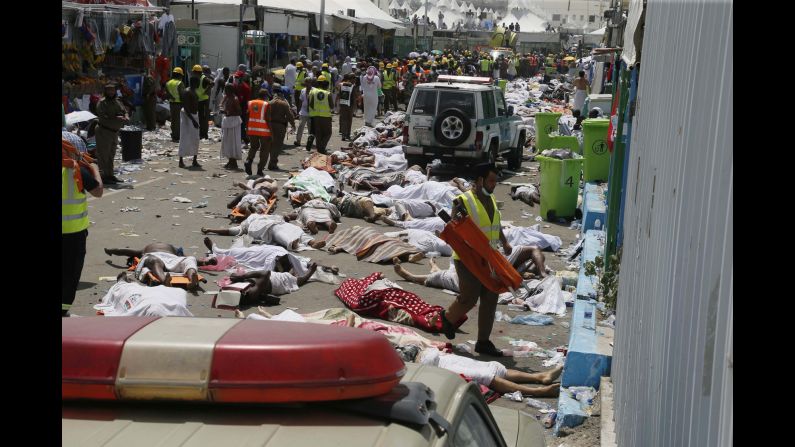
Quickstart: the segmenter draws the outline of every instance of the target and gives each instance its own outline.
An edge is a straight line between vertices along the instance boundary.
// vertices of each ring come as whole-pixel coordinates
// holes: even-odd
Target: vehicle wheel
[[[516,171],[521,168],[522,162],[523,149],[525,141],[524,134],[520,135],[517,147],[513,148],[509,154],[506,157],[508,164],[509,169]]]
[[[497,150],[498,145],[492,144],[489,149],[487,153],[483,154],[483,163],[494,164],[496,164],[497,154],[498,148]]]
[[[469,136],[471,132],[471,122],[461,110],[452,108],[444,111],[438,116],[434,124],[434,134],[437,141],[446,146],[457,146],[464,142]]]

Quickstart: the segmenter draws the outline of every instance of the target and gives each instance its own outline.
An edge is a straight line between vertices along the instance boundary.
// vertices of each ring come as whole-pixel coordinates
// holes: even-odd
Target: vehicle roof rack
[[[485,77],[460,76],[452,75],[440,75],[437,80],[440,82],[454,83],[452,82],[472,84],[489,85],[493,84],[491,78]]]

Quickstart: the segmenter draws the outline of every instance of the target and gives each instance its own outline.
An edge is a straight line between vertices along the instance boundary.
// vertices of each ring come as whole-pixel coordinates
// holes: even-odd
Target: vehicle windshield
[[[472,119],[476,119],[475,100],[471,92],[449,91],[441,91],[439,95],[439,103],[438,112],[442,113],[446,110],[452,108],[460,110],[468,117]]]

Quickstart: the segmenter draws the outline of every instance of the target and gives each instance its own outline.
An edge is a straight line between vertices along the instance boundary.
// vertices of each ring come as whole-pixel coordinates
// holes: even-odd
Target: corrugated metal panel
[[[637,108],[631,143],[624,224],[624,239],[613,367],[617,440],[620,446],[695,446],[732,445],[733,402],[732,385],[733,216],[733,114],[732,5],[730,1],[696,0],[688,2],[651,2],[647,3]]]

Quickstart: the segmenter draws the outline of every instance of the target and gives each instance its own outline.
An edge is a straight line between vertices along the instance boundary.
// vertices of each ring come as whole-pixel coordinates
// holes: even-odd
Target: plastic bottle
[[[552,428],[552,427],[555,423],[556,418],[557,414],[555,411],[544,416],[541,420],[542,423],[545,428]]]
[[[600,219],[596,219],[594,223],[594,229],[600,230],[602,225],[601,226],[601,221]]]
[[[529,406],[540,409],[545,410],[552,408],[548,403],[535,399],[531,398],[528,398],[524,399],[525,403]]]

